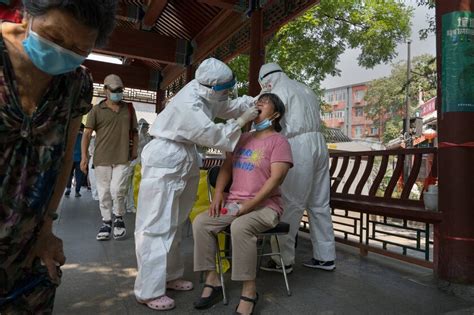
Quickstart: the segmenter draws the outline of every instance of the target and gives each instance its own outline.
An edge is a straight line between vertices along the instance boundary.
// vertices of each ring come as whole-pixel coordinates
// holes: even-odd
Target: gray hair
[[[105,45],[109,36],[112,32],[115,26],[115,16],[118,0],[23,0],[24,7],[27,13],[33,16],[41,16],[51,9],[58,9],[63,10],[69,13],[81,23],[98,31],[98,36],[95,43],[97,47]]]

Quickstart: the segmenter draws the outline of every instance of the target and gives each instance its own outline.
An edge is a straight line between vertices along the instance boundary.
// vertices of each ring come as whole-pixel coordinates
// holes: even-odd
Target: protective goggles
[[[209,87],[215,91],[218,91],[229,90],[233,88],[236,84],[236,81],[234,77],[231,81],[218,85],[213,86]]]

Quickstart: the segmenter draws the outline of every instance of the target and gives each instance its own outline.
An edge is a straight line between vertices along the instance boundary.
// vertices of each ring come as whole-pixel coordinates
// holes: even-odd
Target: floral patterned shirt
[[[8,293],[17,281],[32,273],[31,250],[36,240],[36,234],[40,229],[47,211],[53,209],[47,209],[64,158],[69,126],[72,119],[85,114],[91,109],[92,89],[92,80],[86,69],[81,67],[70,73],[54,77],[34,112],[28,116],[22,109],[14,74],[7,50],[0,35],[0,296]]]

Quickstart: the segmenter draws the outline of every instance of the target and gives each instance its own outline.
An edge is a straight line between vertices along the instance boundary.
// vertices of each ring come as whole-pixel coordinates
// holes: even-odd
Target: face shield
[[[223,84],[217,85],[211,87],[214,92],[218,95],[220,96],[221,100],[230,98],[233,99],[238,97],[237,83],[235,79],[232,79],[232,80],[228,82]]]
[[[207,99],[214,105],[223,105],[227,104],[230,100],[238,97],[237,86],[235,79],[233,79],[230,81],[225,83],[212,86],[208,86],[208,95]]]
[[[138,131],[139,137],[141,137],[147,134],[149,130],[149,126],[148,122],[144,119],[143,118],[139,120],[138,125]]]
[[[238,83],[236,82],[232,88],[228,90],[229,95],[229,99],[233,100],[238,98],[239,94],[238,96]]]

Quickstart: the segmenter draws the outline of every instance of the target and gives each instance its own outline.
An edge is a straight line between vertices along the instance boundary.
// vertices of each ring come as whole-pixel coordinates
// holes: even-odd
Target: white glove
[[[257,117],[259,113],[257,107],[253,106],[251,106],[236,120],[239,125],[241,128],[247,124],[249,122],[253,120]]]

